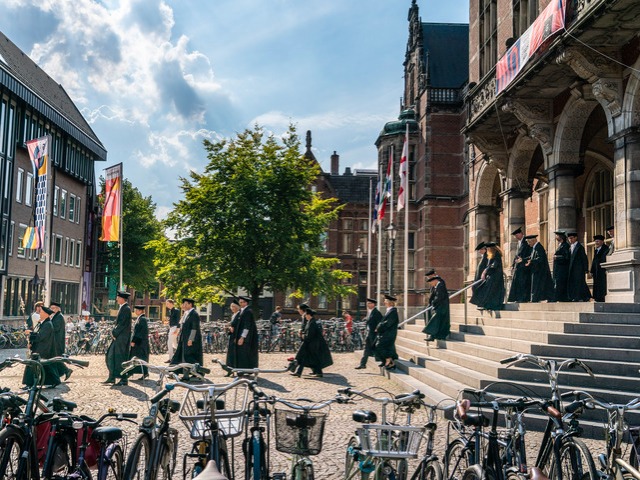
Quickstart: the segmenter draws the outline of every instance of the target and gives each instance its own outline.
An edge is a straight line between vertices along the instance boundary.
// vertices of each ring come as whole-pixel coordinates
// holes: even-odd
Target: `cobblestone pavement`
[[[147,414],[149,405],[146,399],[155,392],[155,376],[144,382],[130,382],[128,387],[116,387],[100,384],[108,376],[103,356],[85,356],[80,358],[91,361],[87,369],[74,368],[73,374],[67,383],[45,391],[48,397],[58,396],[79,403],[78,413],[97,417],[111,407],[119,411],[136,412],[139,420]],[[359,358],[359,353],[333,354],[334,365],[326,369],[324,378],[298,378],[285,374],[266,374],[258,379],[258,384],[266,393],[293,400],[300,397],[321,401],[334,397],[338,388],[349,387],[361,390],[371,387],[377,387],[393,394],[403,393],[400,387],[387,377],[380,375],[378,366],[370,359],[367,370],[354,370]],[[341,479],[344,470],[345,448],[357,425],[351,419],[352,412],[357,408],[371,409],[380,414],[379,406],[366,401],[361,401],[356,404],[341,405],[332,404],[326,423],[323,448],[320,454],[313,457],[317,480]],[[186,428],[176,415],[171,422],[179,430],[180,436],[177,467],[175,479],[183,479],[182,457],[191,449],[192,441]],[[286,367],[288,354],[274,353],[260,355],[260,367],[273,369]],[[289,456],[276,451],[272,434],[271,445],[271,472],[289,471]],[[0,386],[18,388],[21,384],[22,368],[17,367],[3,371],[0,380]],[[220,368],[210,364],[215,355],[205,355],[205,366],[212,367],[212,373],[207,376],[213,383],[229,384]],[[243,478],[241,442],[242,435],[234,440],[236,478]],[[442,419],[436,443],[436,452],[441,458],[445,447],[446,425]],[[533,436],[527,436],[532,461],[541,435],[532,432]],[[123,423],[130,444],[135,439],[136,426]],[[0,354],[0,360],[17,353],[24,357],[24,351],[2,350]],[[420,411],[413,418],[414,425],[420,425],[426,418],[424,412]],[[152,356],[149,362],[164,365],[167,356]],[[176,391],[174,398],[181,400],[185,392]],[[378,396],[389,396],[380,390]]]

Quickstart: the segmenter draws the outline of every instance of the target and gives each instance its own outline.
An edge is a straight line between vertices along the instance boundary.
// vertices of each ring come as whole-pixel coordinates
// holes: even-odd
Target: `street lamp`
[[[390,249],[389,272],[388,285],[389,295],[393,295],[393,285],[394,263],[395,239],[396,239],[397,229],[392,222],[387,228],[388,233],[390,242]]]
[[[360,261],[363,257],[363,251],[360,245],[356,248],[356,267],[357,275],[356,279],[357,285],[357,298],[356,317],[356,321],[360,321],[360,283],[361,279],[360,274]]]

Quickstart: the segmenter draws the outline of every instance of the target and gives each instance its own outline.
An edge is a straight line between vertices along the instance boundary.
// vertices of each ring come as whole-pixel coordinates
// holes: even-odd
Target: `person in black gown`
[[[518,244],[516,254],[512,263],[511,269],[512,279],[507,302],[517,302],[522,303],[530,301],[531,281],[530,271],[526,266],[526,262],[531,254],[531,249],[524,237],[524,233],[520,227],[511,234],[517,238]]]
[[[589,265],[587,256],[584,247],[578,240],[578,236],[577,232],[570,232],[567,234],[570,244],[570,258],[567,289],[567,294],[570,302],[585,302],[590,300],[591,294],[587,285],[585,276],[589,271]]]
[[[429,320],[423,331],[427,336],[426,341],[443,340],[450,334],[450,316],[449,295],[444,282],[439,276],[434,276],[427,279],[431,288],[431,294],[429,300],[429,306],[433,307],[429,312]]]
[[[556,231],[555,233],[558,244],[556,251],[553,258],[553,278],[555,294],[555,301],[560,302],[568,302],[567,289],[567,285],[569,269],[570,253],[569,243],[567,241],[566,231]]]
[[[554,301],[554,288],[546,251],[541,243],[537,241],[537,235],[528,235],[525,238],[531,247],[531,256],[525,265],[530,269],[531,275],[531,302]]]
[[[481,275],[481,279],[485,281],[477,287],[476,291],[472,297],[471,302],[477,306],[480,310],[502,310],[504,306],[505,287],[504,286],[504,278],[501,249],[493,242],[485,243],[487,250],[487,265]]]
[[[605,262],[610,248],[604,244],[604,235],[594,235],[595,249],[590,272],[593,279],[593,297],[596,302],[604,302],[607,291],[606,271],[602,268],[601,264]]]

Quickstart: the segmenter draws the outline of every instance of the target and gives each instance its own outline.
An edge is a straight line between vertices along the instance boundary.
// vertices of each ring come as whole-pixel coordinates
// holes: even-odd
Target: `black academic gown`
[[[577,302],[588,301],[592,297],[586,282],[585,275],[589,270],[588,259],[584,247],[578,242],[576,242],[576,246],[570,256],[569,272],[568,276],[567,291],[569,301],[579,301]]]
[[[569,273],[570,253],[569,243],[567,241],[560,243],[554,255],[553,268],[553,276],[555,295],[555,300],[559,302],[568,302],[567,287],[568,277]]]
[[[376,329],[378,325],[382,320],[383,317],[380,311],[375,307],[371,311],[366,319],[367,335],[365,340],[364,351],[364,355],[368,357],[374,355],[374,349],[376,337],[377,336]]]
[[[593,280],[593,297],[596,302],[604,302],[607,291],[606,275],[606,271],[602,268],[601,264],[605,262],[609,249],[607,245],[602,245],[595,253],[592,261],[590,273],[591,273]]]
[[[531,249],[526,240],[523,239],[520,244],[512,265],[513,276],[508,298],[508,302],[530,302],[531,282],[531,274],[529,268],[525,266],[531,254]],[[515,261],[518,257],[524,260],[518,263]]]
[[[31,350],[32,356],[34,353],[39,355],[41,359],[48,359],[56,356],[56,348],[54,329],[50,317],[38,323],[30,336]],[[55,365],[48,365],[44,367],[44,380],[43,385],[57,385],[60,383],[57,366]],[[32,386],[35,380],[35,376],[30,367],[26,367],[23,377],[23,383],[28,386]]]
[[[117,378],[121,377],[122,363],[129,360],[132,315],[129,305],[126,303],[120,306],[116,320],[116,324],[111,333],[114,338],[111,343],[106,353],[106,362],[110,378]]]
[[[236,363],[236,346],[235,333],[237,329],[237,325],[239,320],[240,312],[234,313],[231,319],[230,326],[231,330],[229,331],[228,346],[226,360],[226,364],[231,367],[237,368]]]
[[[471,299],[470,302],[481,308],[489,310],[502,310],[504,306],[504,297],[505,293],[504,280],[504,276],[502,264],[502,256],[496,252],[494,257],[489,259],[484,272],[485,282],[479,285]]]
[[[553,282],[549,266],[546,252],[542,244],[536,243],[533,248],[531,255],[529,268],[531,273],[531,302],[550,301],[554,301],[554,289]]]
[[[130,358],[137,357],[137,358],[148,362],[150,352],[149,337],[148,320],[144,315],[140,315],[136,320],[133,327],[133,332],[131,341],[134,345],[130,347]],[[145,374],[147,373],[147,367],[137,366],[127,374],[132,375],[136,373]]]
[[[313,317],[306,322],[302,343],[295,357],[299,367],[306,367],[310,368],[317,373],[321,373],[321,370],[333,364],[332,357],[329,348],[325,339],[324,339],[322,327],[318,322],[316,318]]]
[[[444,282],[440,281],[432,288],[428,306],[434,307],[429,312],[429,321],[423,332],[437,339],[443,340],[450,334],[450,315],[449,296]]]
[[[487,266],[488,260],[486,252],[482,257],[477,267],[475,276],[474,278],[474,282],[475,282],[481,279],[482,274],[486,268]],[[474,285],[471,289],[473,295],[476,291],[480,285],[479,283],[478,285]]]
[[[390,307],[387,310],[382,320],[377,327],[377,334],[375,348],[374,352],[376,360],[383,361],[388,358],[397,359],[398,357],[395,346],[399,321],[398,313],[396,307]]]
[[[259,363],[258,344],[258,335],[256,323],[252,311],[249,307],[245,307],[239,314],[237,324],[231,336],[235,342],[235,353],[234,368],[257,368]],[[246,329],[247,334],[242,345],[237,344],[241,337]]]
[[[195,309],[191,309],[181,327],[178,341],[178,345],[171,362],[173,364],[186,363],[203,365],[203,353],[202,336],[200,328],[200,317]],[[193,341],[192,346],[188,346],[188,342],[192,331],[196,331]]]
[[[64,355],[66,348],[66,323],[61,312],[57,312],[52,316],[50,317],[53,328],[55,340],[55,346],[56,352],[55,356],[59,356]],[[60,376],[63,376],[68,369],[64,363],[59,363],[56,367]]]

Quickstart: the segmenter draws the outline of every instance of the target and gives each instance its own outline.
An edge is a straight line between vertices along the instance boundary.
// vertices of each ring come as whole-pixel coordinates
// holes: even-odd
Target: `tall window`
[[[547,244],[549,236],[548,219],[548,212],[549,208],[548,203],[548,184],[539,181],[536,189],[538,192],[539,218],[539,235],[538,240],[547,251],[550,247]]]
[[[60,218],[66,218],[67,202],[67,191],[63,189],[61,192],[59,208],[59,214]]]
[[[75,220],[76,197],[74,194],[70,194],[69,199],[68,213],[68,217],[69,221],[73,223]]]
[[[25,258],[25,250],[22,246],[23,239],[26,231],[27,225],[23,224],[19,224],[18,233],[17,253],[17,257],[20,258]]]
[[[24,176],[24,171],[21,167],[18,170],[16,186],[16,201],[20,203],[22,203],[23,194]]]
[[[351,233],[346,233],[342,235],[342,253],[352,253],[352,242],[353,242]]]
[[[34,178],[33,173],[27,173],[26,179],[25,190],[25,205],[30,206],[31,206],[32,202],[33,192],[33,180]]]
[[[538,0],[513,0],[513,37],[516,38],[520,37],[533,22],[538,14]]]
[[[493,68],[497,61],[497,0],[479,0],[479,41],[480,77],[484,76]]]
[[[589,258],[592,258],[594,250],[593,236],[597,234],[604,235],[607,227],[613,223],[613,180],[611,171],[604,169],[595,173],[587,189],[586,208],[586,230],[587,240],[586,245]]]
[[[62,240],[63,240],[62,236],[56,236],[55,239],[54,252],[54,256],[53,260],[56,264],[60,264],[61,263],[62,255]]]
[[[56,185],[54,190],[53,207],[53,214],[54,216],[58,216],[59,193],[60,188]]]

